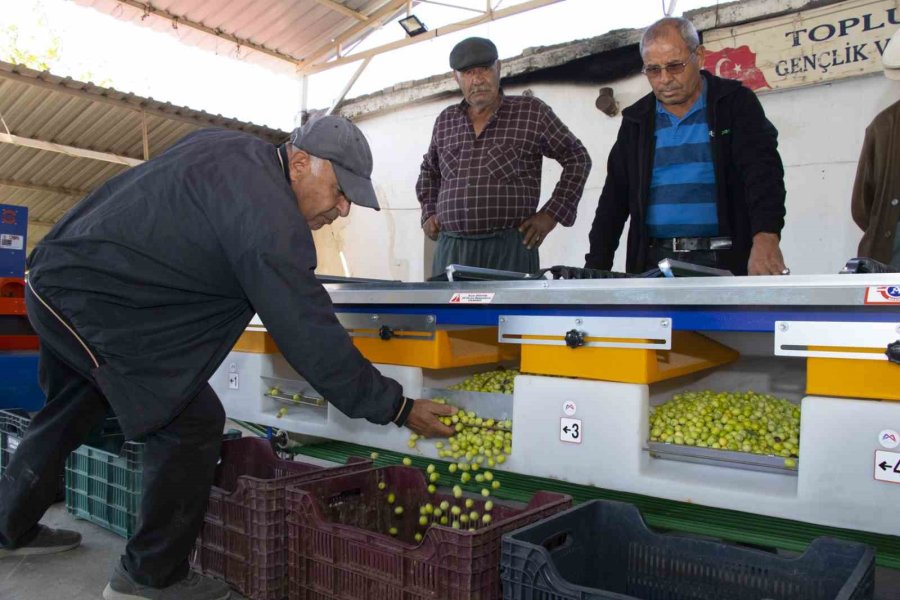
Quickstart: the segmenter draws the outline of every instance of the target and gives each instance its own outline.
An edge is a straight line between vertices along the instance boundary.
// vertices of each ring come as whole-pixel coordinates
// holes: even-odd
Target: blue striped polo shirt
[[[718,224],[715,177],[706,112],[707,102],[707,86],[704,79],[702,94],[681,120],[666,110],[663,104],[657,101],[655,137],[656,141],[647,219],[649,237],[660,238],[687,237],[715,237],[718,233]]]

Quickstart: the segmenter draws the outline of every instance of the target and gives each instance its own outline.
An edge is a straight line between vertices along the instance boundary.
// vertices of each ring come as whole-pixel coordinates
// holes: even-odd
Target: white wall
[[[786,261],[794,273],[835,273],[854,254],[861,234],[850,219],[849,200],[864,131],[873,117],[900,97],[900,84],[876,75],[806,88],[760,95],[765,111],[780,133],[780,151],[786,168],[787,218],[782,245]],[[369,140],[375,159],[374,181],[383,210],[376,214],[360,208],[322,235],[335,243],[319,245],[324,269],[335,262],[326,255],[342,248],[353,276],[421,281],[431,269],[424,264],[425,238],[419,226],[419,208],[414,189],[422,156],[427,149],[434,120],[443,108],[459,100],[450,99],[411,106],[398,111],[357,121]],[[588,148],[594,164],[580,205],[578,219],[572,228],[557,227],[541,248],[541,266],[560,264],[581,266],[588,246],[587,236],[606,173],[606,161],[622,117],[609,118],[593,107],[599,85],[541,84],[530,87],[536,96],[547,102]],[[650,91],[642,75],[611,83],[621,107],[628,106]],[[549,158],[545,163],[541,200],[548,199],[562,169]],[[623,237],[613,268],[623,271],[625,250]],[[509,87],[507,93],[521,93],[523,87]]]

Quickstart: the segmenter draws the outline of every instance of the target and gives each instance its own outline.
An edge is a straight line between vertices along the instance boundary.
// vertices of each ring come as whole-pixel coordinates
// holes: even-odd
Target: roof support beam
[[[529,0],[516,5],[501,9],[423,33],[414,37],[409,37],[365,51],[312,65],[301,69],[304,74],[310,75],[342,65],[369,58],[400,48],[473,27],[490,21],[497,20],[553,4],[563,0]]]
[[[143,160],[128,157],[104,152],[100,152],[87,149],[18,136],[0,132],[0,143],[6,143],[24,147],[28,147],[39,150],[59,153],[70,156],[108,162],[132,167],[141,164]]]
[[[64,195],[81,197],[87,194],[89,190],[85,190],[70,188],[44,185],[5,179],[0,179],[0,186],[5,186],[34,191],[40,191]]]
[[[363,22],[368,22],[369,17],[342,4],[335,0],[315,0],[316,2],[344,15],[354,18]]]
[[[171,21],[174,26],[184,26],[211,35],[238,45],[296,65],[297,61],[290,56],[276,51],[250,41],[207,26],[200,23],[184,19],[167,11],[153,7],[149,2],[142,2],[138,0],[115,0],[121,4],[141,10],[146,15],[153,15]]]
[[[335,109],[344,99],[363,72],[371,62],[372,58],[370,57],[363,60],[363,61],[354,74],[345,86],[339,95],[334,101],[331,106],[325,114],[330,116],[334,111]]]
[[[483,14],[490,11],[490,0],[487,0],[488,5],[487,10],[482,10],[464,6],[442,2],[435,0],[419,0],[421,3],[434,5],[457,9],[459,10],[473,12],[479,14]]]
[[[56,225],[56,222],[46,221],[40,220],[36,220],[29,218],[28,221],[28,227],[37,227],[49,229]],[[30,238],[28,242],[31,242]]]
[[[141,117],[142,138],[143,146],[143,157],[144,161],[149,160],[150,156],[149,143],[149,136],[146,115],[147,114],[142,112]]]
[[[298,68],[301,72],[305,72],[304,67],[309,68],[308,65],[314,65],[316,60],[329,57],[347,41],[368,29],[373,29],[381,25],[382,21],[391,17],[406,5],[407,0],[389,0],[384,6],[369,15],[369,21],[357,24],[335,38],[327,44],[321,46],[307,56],[298,64]]]

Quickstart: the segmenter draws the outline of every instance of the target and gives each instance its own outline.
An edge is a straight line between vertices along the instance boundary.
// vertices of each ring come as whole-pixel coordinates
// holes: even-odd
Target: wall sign
[[[853,0],[785,16],[727,28],[709,30],[703,33],[703,41],[707,51],[704,63],[705,70],[722,77],[741,80],[746,86],[757,92],[808,85],[882,71],[881,57],[891,37],[900,27],[900,4],[895,0]]]

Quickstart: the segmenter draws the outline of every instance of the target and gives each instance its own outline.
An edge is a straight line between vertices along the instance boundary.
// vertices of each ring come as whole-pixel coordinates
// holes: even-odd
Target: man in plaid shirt
[[[540,268],[538,249],[557,222],[567,227],[574,223],[578,206],[591,166],[591,160],[586,149],[545,103],[533,97],[504,95],[500,89],[500,67],[496,46],[485,38],[467,38],[451,51],[450,64],[464,97],[462,103],[446,108],[436,121],[430,146],[424,158],[416,189],[422,208],[422,225],[426,235],[438,242],[433,264],[433,276],[443,273],[448,263],[532,273]],[[538,211],[543,156],[557,160],[564,168],[550,200]]]

